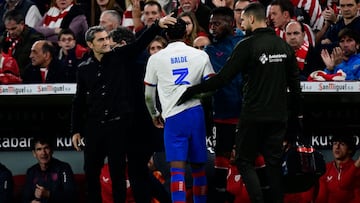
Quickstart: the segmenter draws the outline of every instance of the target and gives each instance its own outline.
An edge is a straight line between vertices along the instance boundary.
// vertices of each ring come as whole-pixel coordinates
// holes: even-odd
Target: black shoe
[[[225,191],[225,198],[227,203],[233,203],[235,199],[235,195],[227,191]]]
[[[216,191],[214,195],[215,196],[214,198],[216,203],[226,203],[227,192],[225,191]]]

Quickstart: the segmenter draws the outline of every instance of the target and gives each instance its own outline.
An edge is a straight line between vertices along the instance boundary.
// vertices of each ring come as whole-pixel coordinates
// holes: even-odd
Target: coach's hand
[[[177,21],[177,19],[173,17],[172,18],[173,13],[170,13],[170,14],[163,17],[159,19],[158,24],[161,28],[167,28],[169,24],[170,25],[174,25]]]

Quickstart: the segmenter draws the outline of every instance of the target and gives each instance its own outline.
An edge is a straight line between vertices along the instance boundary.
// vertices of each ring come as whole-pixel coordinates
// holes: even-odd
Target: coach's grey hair
[[[100,26],[93,26],[91,27],[86,31],[85,36],[85,41],[88,42],[92,42],[94,40],[95,36],[96,33],[106,31],[104,27]]]

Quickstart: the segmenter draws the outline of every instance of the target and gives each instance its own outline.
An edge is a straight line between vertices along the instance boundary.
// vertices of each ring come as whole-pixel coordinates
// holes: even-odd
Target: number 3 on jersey
[[[173,74],[174,76],[178,75],[177,79],[175,81],[175,85],[183,85],[190,84],[190,82],[186,81],[185,78],[188,74],[189,72],[188,73],[188,68],[178,68],[180,69],[175,69],[173,70]]]

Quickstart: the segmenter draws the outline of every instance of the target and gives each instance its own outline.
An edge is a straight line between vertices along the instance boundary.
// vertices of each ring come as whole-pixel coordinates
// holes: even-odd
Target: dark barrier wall
[[[39,134],[46,134],[49,136],[54,137],[54,142],[57,147],[57,150],[73,150],[71,145],[70,124],[70,112],[72,99],[76,86],[73,84],[50,84],[46,85],[24,85],[0,86],[0,106],[2,107],[0,111],[0,151],[16,151],[29,150],[31,138]]]
[[[0,151],[21,151],[30,149],[30,141],[32,137],[38,134],[46,134],[54,138],[54,142],[57,150],[74,150],[71,145],[70,124],[70,116],[71,102],[76,86],[75,84],[48,84],[46,85],[6,85],[0,86],[0,103],[1,107],[0,114]],[[355,136],[359,146],[360,130],[360,112],[359,108],[360,100],[360,82],[306,82],[301,84],[304,94],[304,135],[312,145],[320,149],[329,149],[331,136],[335,133],[342,133],[351,136]]]

